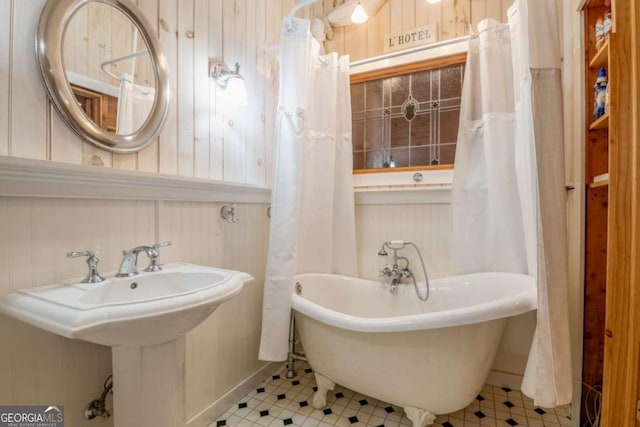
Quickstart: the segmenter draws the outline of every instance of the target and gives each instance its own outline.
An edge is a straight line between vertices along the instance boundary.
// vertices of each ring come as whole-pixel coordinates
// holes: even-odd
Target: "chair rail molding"
[[[270,203],[270,189],[212,180],[161,175],[149,173],[110,169],[12,157],[0,156],[0,196],[19,197],[87,198],[96,199],[120,199],[186,201],[254,203]]]
[[[0,156],[0,197],[31,197],[109,199],[222,202],[270,204],[271,200],[271,189],[206,179],[179,177],[141,172],[29,159]],[[451,184],[447,179],[413,185],[378,185],[374,182],[361,182],[356,179],[354,183],[355,201],[357,205],[394,203],[407,204],[449,204]]]

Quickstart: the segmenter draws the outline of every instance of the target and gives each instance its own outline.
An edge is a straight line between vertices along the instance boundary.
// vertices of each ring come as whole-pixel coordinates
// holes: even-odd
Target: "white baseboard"
[[[218,399],[209,405],[201,411],[187,421],[187,427],[208,427],[224,414],[229,408],[256,387],[270,375],[276,368],[279,363],[268,363],[259,369]]]
[[[520,390],[522,384],[523,376],[521,375],[499,371],[491,370],[485,383],[500,387],[507,387],[513,390]]]

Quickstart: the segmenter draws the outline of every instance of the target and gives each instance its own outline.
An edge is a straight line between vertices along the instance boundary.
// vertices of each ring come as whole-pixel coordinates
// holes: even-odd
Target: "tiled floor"
[[[328,406],[320,411],[311,407],[312,394],[315,390],[315,381],[311,368],[305,364],[297,364],[296,369],[299,376],[287,381],[285,366],[280,368],[257,388],[244,397],[209,427],[282,426],[292,425],[297,427],[360,426],[387,427],[412,426],[402,409],[338,386],[328,393]],[[532,401],[517,391],[486,385],[474,403],[465,409],[452,414],[439,416],[433,426],[438,427],[513,426],[546,427],[571,426],[569,407],[545,409],[535,407]]]

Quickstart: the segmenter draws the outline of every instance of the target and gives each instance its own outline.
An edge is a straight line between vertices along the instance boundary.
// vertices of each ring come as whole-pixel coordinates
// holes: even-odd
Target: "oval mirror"
[[[140,150],[153,141],[160,131],[169,110],[170,92],[167,63],[147,21],[137,8],[126,0],[48,0],[40,17],[36,38],[37,57],[45,86],[58,111],[74,132],[87,141],[101,148],[117,153],[132,153]]]

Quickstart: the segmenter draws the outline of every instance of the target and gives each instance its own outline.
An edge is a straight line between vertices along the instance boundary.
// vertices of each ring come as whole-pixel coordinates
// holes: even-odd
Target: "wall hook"
[[[231,205],[225,205],[221,208],[220,213],[221,218],[227,222],[230,223],[234,223],[238,222],[238,218],[236,216],[236,211],[235,213],[236,205],[232,203]]]

